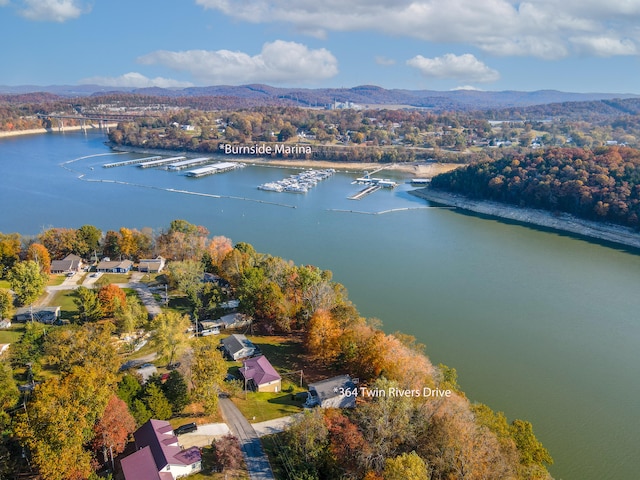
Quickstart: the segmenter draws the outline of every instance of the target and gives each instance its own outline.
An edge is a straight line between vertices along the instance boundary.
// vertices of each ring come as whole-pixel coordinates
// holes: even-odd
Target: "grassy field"
[[[0,344],[5,343],[14,343],[18,341],[24,333],[25,329],[25,324],[18,324],[14,323],[9,329],[0,330]]]
[[[282,392],[275,393],[267,392],[247,392],[246,399],[242,393],[240,396],[232,398],[233,402],[251,423],[255,423],[274,419],[285,416],[293,415],[302,411],[302,403],[291,398],[297,392],[305,391],[303,389],[295,389],[294,392],[290,392],[286,393]]]
[[[78,316],[78,308],[74,302],[74,290],[61,290],[56,292],[51,301],[51,305],[60,306],[61,308],[61,319],[71,321]]]
[[[54,275],[50,275],[47,284],[47,286],[57,286],[63,283],[66,277],[65,275],[61,274],[56,274]]]

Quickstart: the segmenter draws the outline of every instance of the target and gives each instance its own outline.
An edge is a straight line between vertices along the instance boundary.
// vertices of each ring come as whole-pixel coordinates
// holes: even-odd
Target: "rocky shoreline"
[[[481,214],[510,220],[576,234],[587,237],[640,249],[640,233],[622,226],[585,220],[565,213],[556,214],[542,210],[522,208],[496,202],[475,200],[459,195],[432,189],[428,187],[410,192],[411,194],[435,203],[451,206]]]

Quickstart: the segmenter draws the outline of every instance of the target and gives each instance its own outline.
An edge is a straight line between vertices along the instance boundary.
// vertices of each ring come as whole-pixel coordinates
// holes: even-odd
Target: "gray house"
[[[323,408],[355,408],[356,398],[355,392],[356,386],[349,375],[341,375],[308,385],[309,390],[307,399],[304,405],[306,407],[312,407],[319,406]]]
[[[234,360],[237,360],[253,356],[257,350],[254,344],[247,339],[245,335],[241,334],[234,334],[221,341],[222,347],[227,355]]]

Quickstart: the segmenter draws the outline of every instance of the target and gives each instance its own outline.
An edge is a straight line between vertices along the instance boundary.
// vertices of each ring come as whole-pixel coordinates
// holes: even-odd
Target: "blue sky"
[[[497,0],[233,0],[0,0],[0,30],[3,34],[3,45],[0,51],[0,85],[49,85],[94,83],[111,86],[143,87],[148,86],[174,87],[258,83],[294,87],[347,87],[370,84],[391,88],[447,90],[459,88],[474,88],[484,90],[530,90],[549,89],[579,92],[640,93],[640,0],[531,0],[524,2]]]

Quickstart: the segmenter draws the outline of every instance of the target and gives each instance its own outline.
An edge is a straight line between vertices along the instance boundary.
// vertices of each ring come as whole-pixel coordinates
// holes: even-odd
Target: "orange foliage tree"
[[[114,284],[109,284],[101,288],[98,293],[98,299],[102,308],[103,313],[105,317],[110,318],[114,317],[115,314],[118,309],[126,307],[126,294],[121,288]]]

